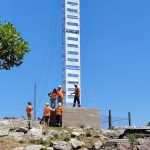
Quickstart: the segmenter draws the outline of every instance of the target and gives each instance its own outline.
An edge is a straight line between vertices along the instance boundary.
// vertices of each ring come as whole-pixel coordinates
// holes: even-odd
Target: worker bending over
[[[74,94],[75,96],[74,95],[74,100],[73,107],[77,106],[76,105],[76,101],[78,103],[78,107],[81,107],[80,102],[80,89],[76,83],[74,84],[75,90],[73,93],[71,93],[71,95]]]
[[[56,126],[58,127],[62,126],[62,119],[63,107],[61,103],[58,103],[58,107],[55,109],[56,115]]]
[[[62,87],[63,86],[59,85],[57,90],[58,102],[59,104],[60,102],[63,107],[63,103],[64,93],[62,89]]]

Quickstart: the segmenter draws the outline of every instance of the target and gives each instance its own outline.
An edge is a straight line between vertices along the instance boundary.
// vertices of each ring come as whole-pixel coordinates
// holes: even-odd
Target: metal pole
[[[36,82],[34,85],[34,120],[36,120]]]
[[[109,122],[109,128],[113,127],[112,126],[112,117],[111,110],[109,110],[109,118],[108,116]]]
[[[131,126],[131,114],[132,113],[128,112],[128,118],[129,126]]]

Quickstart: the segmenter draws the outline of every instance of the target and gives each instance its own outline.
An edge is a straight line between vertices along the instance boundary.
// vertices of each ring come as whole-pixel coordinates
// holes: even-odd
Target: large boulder
[[[102,146],[102,142],[100,141],[96,141],[94,145],[94,149],[97,150],[99,150],[101,147]]]
[[[103,129],[101,130],[103,135],[108,137],[111,138],[115,138],[113,137],[117,138],[124,133],[125,130],[109,130]]]
[[[54,150],[71,150],[71,148],[70,144],[66,143],[68,142],[62,141],[56,141],[58,142],[53,142],[53,146]]]
[[[7,136],[8,136],[9,132],[9,128],[4,128],[0,130],[0,137]]]
[[[71,137],[73,138],[77,137],[81,135],[81,132],[77,132],[75,131],[71,133]]]
[[[78,149],[85,145],[85,143],[74,138],[71,138],[70,142],[73,149]]]
[[[42,129],[39,129],[33,128],[29,130],[25,136],[26,139],[35,140],[41,140],[43,138]]]

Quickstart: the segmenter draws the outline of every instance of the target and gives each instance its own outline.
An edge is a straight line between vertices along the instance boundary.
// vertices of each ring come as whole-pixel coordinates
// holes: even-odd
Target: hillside
[[[147,134],[147,136],[143,134],[127,134],[120,139],[119,140],[119,136],[123,134],[125,130],[112,130],[96,129],[88,127],[81,126],[80,128],[72,127],[64,127],[60,128],[52,127],[48,127],[44,128],[43,126],[39,125],[39,122],[37,121],[31,123],[32,128],[29,131],[28,128],[27,121],[24,119],[5,119],[1,120],[0,121],[0,150],[149,150],[150,148],[150,139]]]

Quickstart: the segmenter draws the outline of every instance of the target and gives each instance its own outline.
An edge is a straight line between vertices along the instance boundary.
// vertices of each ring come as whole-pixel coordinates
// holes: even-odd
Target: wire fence
[[[101,118],[102,116],[101,120],[101,124],[102,128],[111,128],[115,126],[131,126],[131,114],[129,111],[127,117],[118,117],[114,116],[111,114],[111,110],[109,110],[109,114],[107,115],[102,115]]]

